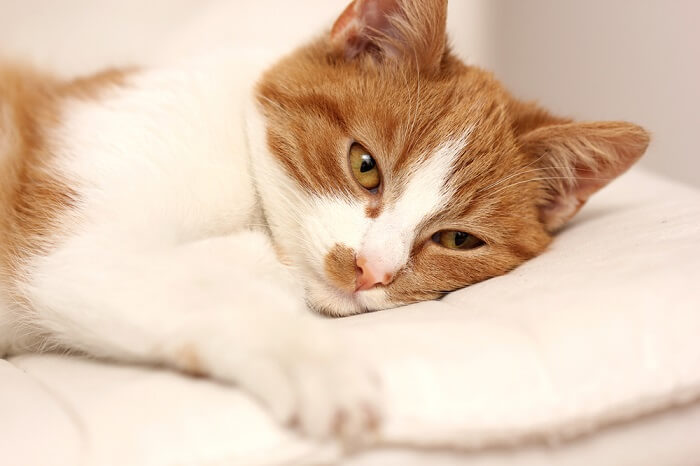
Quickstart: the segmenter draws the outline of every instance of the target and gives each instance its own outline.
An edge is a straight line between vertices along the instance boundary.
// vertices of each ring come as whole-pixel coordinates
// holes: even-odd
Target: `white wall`
[[[625,119],[642,124],[653,133],[652,145],[641,164],[676,178],[700,186],[700,152],[697,139],[700,132],[700,1],[690,0],[452,0],[477,3],[481,5],[486,34],[482,39],[487,49],[480,58],[519,96],[539,101],[557,112],[584,119]]]
[[[253,46],[278,50],[287,50],[328,28],[350,0],[59,0],[0,0],[0,56],[32,61],[40,66],[68,74],[91,72],[102,67],[137,63],[151,63],[203,52],[216,47]],[[484,8],[480,2],[455,0],[449,3],[449,27],[451,35],[463,50],[476,60],[484,57],[480,50],[486,24],[480,19]]]
[[[450,0],[448,26],[454,46],[468,61],[489,67],[520,97],[539,100],[554,111],[585,119],[625,119],[641,123],[653,132],[653,145],[642,163],[663,173],[700,185],[700,158],[694,137],[700,130],[700,0]],[[0,56],[15,56],[68,74],[91,71],[103,66],[153,62],[231,44],[249,44],[285,50],[328,26],[349,0],[0,0]]]

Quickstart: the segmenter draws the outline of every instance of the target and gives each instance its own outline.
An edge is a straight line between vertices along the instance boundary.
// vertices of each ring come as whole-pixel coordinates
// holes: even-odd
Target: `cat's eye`
[[[451,230],[439,231],[433,235],[432,240],[446,248],[456,250],[465,250],[474,249],[485,244],[482,240],[475,236],[465,232]]]
[[[380,173],[376,161],[370,154],[368,150],[358,143],[353,143],[350,148],[349,153],[349,160],[352,172],[359,184],[369,191],[376,192],[380,184]]]

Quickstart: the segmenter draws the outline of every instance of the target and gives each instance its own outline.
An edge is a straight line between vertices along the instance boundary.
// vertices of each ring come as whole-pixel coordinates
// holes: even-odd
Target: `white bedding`
[[[337,444],[316,445],[276,426],[255,402],[234,388],[151,368],[125,367],[67,357],[28,355],[0,361],[0,465],[146,465],[250,465],[340,463],[346,466],[468,465],[473,466],[697,466],[700,462],[700,228],[700,192],[635,169],[595,196],[545,254],[507,275],[449,295],[442,300],[333,322],[365,339],[363,347],[382,368],[387,413],[376,448],[349,456]],[[225,3],[211,0],[95,1],[0,0],[0,55],[28,58],[67,74],[90,71],[106,65],[158,61],[246,39],[265,47],[292,45],[342,8],[344,0],[309,0],[302,16],[297,5],[273,0]],[[453,23],[453,34],[459,38],[463,24]],[[463,8],[468,2],[451,2],[451,9]],[[291,16],[296,27],[283,27]]]
[[[345,461],[348,465],[435,464],[583,465],[700,464],[700,387],[700,192],[637,170],[629,173],[597,195],[566,230],[561,233],[549,251],[511,273],[448,295],[443,300],[333,321],[334,325],[363,337],[363,347],[380,367],[385,389],[386,417],[375,449],[349,457],[335,444],[316,445],[278,428],[255,402],[235,389],[150,368],[121,367],[59,356],[23,356],[0,362],[0,451],[9,464],[123,465],[310,464]]]

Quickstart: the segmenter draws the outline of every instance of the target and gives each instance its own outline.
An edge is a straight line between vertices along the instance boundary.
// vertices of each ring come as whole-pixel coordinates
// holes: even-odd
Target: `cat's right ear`
[[[446,47],[446,32],[447,0],[354,0],[344,11],[336,21],[331,31],[330,40],[334,51],[346,59],[352,59],[368,53],[384,57],[412,60],[422,71],[430,71],[439,67]]]

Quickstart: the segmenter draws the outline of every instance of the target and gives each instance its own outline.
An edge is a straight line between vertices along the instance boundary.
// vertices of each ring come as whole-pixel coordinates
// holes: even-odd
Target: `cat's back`
[[[0,64],[0,358],[10,349],[11,335],[9,330],[12,319],[11,312],[18,304],[12,289],[30,250],[40,252],[46,248],[46,240],[55,230],[52,220],[67,207],[67,198],[63,195],[69,190],[46,169],[51,163],[51,154],[44,150],[44,129],[55,122],[55,101],[61,84],[55,78],[25,66],[13,64]]]
[[[0,68],[0,277],[4,280],[12,270],[12,259],[21,255],[31,242],[39,247],[42,239],[52,231],[51,220],[58,211],[66,207],[66,199],[61,196],[68,190],[48,169],[53,159],[44,140],[45,130],[56,122],[56,102],[60,87],[59,81],[52,77],[25,66],[4,63]]]
[[[96,101],[77,100],[68,103],[60,131],[62,168],[71,178],[91,181],[83,185],[81,196],[87,203],[86,207],[99,217],[108,212],[120,218],[122,222],[141,222],[145,214],[149,219],[145,234],[153,233],[159,226],[177,236],[190,238],[199,236],[204,232],[225,233],[227,229],[245,220],[254,206],[254,195],[243,121],[243,106],[251,85],[239,78],[236,70],[225,64],[198,64],[138,72],[128,77],[125,84]]]
[[[148,70],[109,70],[82,78],[63,80],[27,67],[0,63],[0,356],[14,347],[31,348],[36,342],[12,338],[16,318],[32,306],[25,302],[23,287],[30,282],[34,270],[51,270],[50,263],[59,267],[95,257],[75,257],[85,251],[104,251],[115,256],[130,250],[156,249],[167,244],[225,234],[259,220],[248,157],[242,112],[254,82],[255,73],[234,60],[208,59],[168,68]]]
[[[172,181],[185,176],[191,191],[203,170],[207,170],[208,186],[215,184],[217,176],[233,176],[230,184],[238,184],[236,173],[247,177],[247,152],[243,113],[258,74],[264,65],[260,60],[239,54],[203,56],[165,69],[113,69],[73,80],[62,80],[28,67],[0,62],[0,209],[6,209],[15,197],[18,183],[36,185],[42,178],[36,168],[48,173],[72,175],[80,180],[88,180],[93,184],[108,181],[109,175],[121,177],[127,170],[132,180],[140,176],[161,175],[150,181],[162,181],[170,175]]]
[[[4,277],[16,275],[28,258],[49,253],[68,239],[99,235],[106,243],[118,245],[127,237],[133,240],[161,243],[222,234],[242,226],[257,214],[243,126],[243,107],[253,83],[252,75],[232,60],[201,60],[186,65],[156,70],[111,70],[75,80],[60,80],[25,67],[0,65],[0,274]]]

